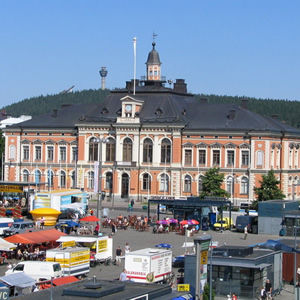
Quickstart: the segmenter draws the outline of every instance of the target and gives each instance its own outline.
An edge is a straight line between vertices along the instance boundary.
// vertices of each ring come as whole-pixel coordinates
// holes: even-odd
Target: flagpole
[[[134,55],[134,86],[133,95],[135,95],[136,85],[136,40],[137,40],[135,36],[133,39]]]

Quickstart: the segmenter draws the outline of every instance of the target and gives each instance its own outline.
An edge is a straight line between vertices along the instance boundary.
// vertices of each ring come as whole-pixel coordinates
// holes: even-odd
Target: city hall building
[[[299,199],[300,191],[296,184],[299,178],[300,154],[300,131],[274,118],[262,116],[247,110],[247,100],[243,100],[240,104],[210,104],[207,99],[198,100],[191,94],[187,92],[187,85],[183,79],[177,79],[171,86],[162,75],[160,58],[153,42],[146,64],[146,75],[139,80],[128,81],[125,88],[113,90],[105,100],[95,104],[87,104],[82,98],[82,104],[64,105],[51,113],[5,128],[5,155],[4,176],[6,181],[37,182],[40,190],[80,188],[92,193],[101,190],[106,197],[115,201],[130,199],[142,201],[150,197],[164,197],[168,199],[197,195],[201,192],[203,177],[209,168],[218,167],[225,176],[222,188],[228,191],[233,205],[250,201],[255,198],[253,187],[258,186],[262,175],[273,169],[280,182],[280,188],[288,199]]]

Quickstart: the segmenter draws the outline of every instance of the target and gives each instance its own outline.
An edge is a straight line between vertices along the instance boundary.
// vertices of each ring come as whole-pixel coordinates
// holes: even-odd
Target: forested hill
[[[63,104],[84,103],[94,103],[102,101],[111,92],[108,90],[102,90],[84,90],[79,92],[75,92],[62,94],[42,96],[26,99],[22,101],[2,108],[4,110],[10,115],[16,117],[23,115],[30,115],[33,117],[46,113],[58,108]],[[279,100],[250,98],[234,96],[224,96],[212,95],[199,94],[195,95],[197,99],[208,98],[210,103],[232,103],[241,104],[242,99],[248,99],[248,109],[259,114],[267,116],[278,115],[279,119],[294,127],[300,128],[300,121],[299,117],[300,111],[300,102],[296,101]]]

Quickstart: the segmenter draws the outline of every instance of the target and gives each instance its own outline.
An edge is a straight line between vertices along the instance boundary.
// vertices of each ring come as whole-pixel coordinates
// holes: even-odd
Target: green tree
[[[208,283],[206,283],[204,287],[203,296],[203,300],[210,300],[210,287]],[[212,295],[211,299],[214,300],[215,296],[215,294],[213,290],[212,291]]]
[[[275,171],[271,170],[266,174],[268,175],[262,175],[262,180],[259,180],[260,186],[261,187],[254,187],[254,191],[257,196],[256,200],[253,202],[252,206],[257,210],[258,202],[263,201],[279,199],[283,200],[286,196],[283,193],[279,188],[278,185],[281,182],[275,178],[274,172]]]
[[[225,190],[221,188],[224,179],[224,175],[223,173],[219,173],[219,168],[210,168],[206,173],[202,181],[202,191],[200,194],[200,198],[209,197],[228,197],[230,196]]]

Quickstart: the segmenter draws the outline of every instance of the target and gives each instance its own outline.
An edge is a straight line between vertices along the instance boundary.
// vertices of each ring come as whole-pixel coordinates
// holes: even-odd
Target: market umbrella
[[[95,216],[87,216],[81,219],[80,220],[80,221],[91,222],[97,222],[101,220],[99,219]]]
[[[171,218],[169,219],[168,220],[169,223],[177,224],[178,222],[178,220],[176,219]]]
[[[169,222],[166,220],[159,220],[155,223],[158,224],[169,225]]]
[[[190,219],[192,220],[184,220],[179,223],[182,225],[197,225],[200,223],[196,220]]]
[[[69,227],[78,227],[79,225],[79,223],[72,221],[68,221],[64,223]]]
[[[155,247],[160,248],[165,248],[169,249],[172,248],[172,245],[166,243],[163,243],[155,245]]]

